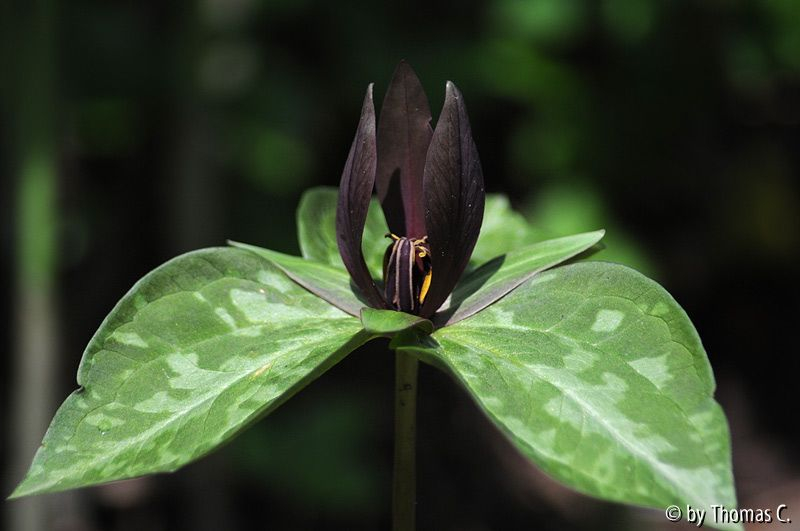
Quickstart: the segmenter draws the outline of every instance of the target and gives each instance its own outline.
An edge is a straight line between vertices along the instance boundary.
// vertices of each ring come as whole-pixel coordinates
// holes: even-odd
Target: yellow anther
[[[398,240],[402,239],[393,233],[387,233],[386,232],[385,237],[390,238],[396,241],[400,241]]]
[[[424,301],[430,286],[432,275],[432,270],[429,270],[424,279],[420,290],[419,301],[420,304],[424,303]]]

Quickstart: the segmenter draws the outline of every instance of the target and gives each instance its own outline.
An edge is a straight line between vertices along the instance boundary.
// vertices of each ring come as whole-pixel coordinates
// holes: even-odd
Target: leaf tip
[[[6,501],[10,501],[22,498],[28,496],[37,492],[38,491],[34,488],[27,487],[28,477],[27,475],[14,489],[6,498]]]

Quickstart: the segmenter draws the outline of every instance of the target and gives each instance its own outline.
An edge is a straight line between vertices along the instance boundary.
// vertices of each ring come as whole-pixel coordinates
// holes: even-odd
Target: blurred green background
[[[606,227],[606,250],[596,257],[636,266],[666,286],[695,321],[717,375],[719,398],[731,422],[735,472],[741,507],[786,505],[800,523],[800,468],[796,411],[798,263],[800,245],[800,4],[795,0],[472,0],[449,2],[326,2],[318,0],[189,0],[168,2],[7,0],[0,5],[1,42],[0,173],[2,340],[0,460],[4,496],[22,476],[56,407],[74,387],[74,374],[84,346],[112,305],[146,272],[178,253],[232,239],[296,253],[294,213],[301,192],[312,185],[336,185],[354,133],[364,88],[374,80],[379,102],[398,59],[409,59],[427,89],[435,116],[442,104],[445,79],[456,81],[466,98],[489,192],[505,192],[543,238]],[[6,530],[97,530],[384,529],[389,527],[393,361],[381,344],[357,352],[219,453],[172,475],[0,504]],[[451,379],[425,366],[421,370],[418,528],[442,530],[527,529],[661,529],[667,524],[660,512],[627,508],[584,498],[550,481],[525,462]]]

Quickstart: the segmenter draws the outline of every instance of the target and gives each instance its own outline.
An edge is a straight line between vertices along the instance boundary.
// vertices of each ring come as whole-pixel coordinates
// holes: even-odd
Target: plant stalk
[[[393,531],[413,531],[415,527],[416,489],[416,456],[415,451],[416,429],[416,407],[418,362],[416,358],[408,354],[396,352],[395,384],[395,436],[393,482]]]

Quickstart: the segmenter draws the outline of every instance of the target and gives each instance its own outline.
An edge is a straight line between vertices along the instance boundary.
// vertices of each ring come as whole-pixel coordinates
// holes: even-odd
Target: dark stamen
[[[430,250],[427,243],[427,236],[413,239],[389,233],[385,236],[395,241],[387,248],[384,260],[384,272],[385,296],[388,303],[394,310],[417,314],[428,292],[432,275],[430,263]]]

